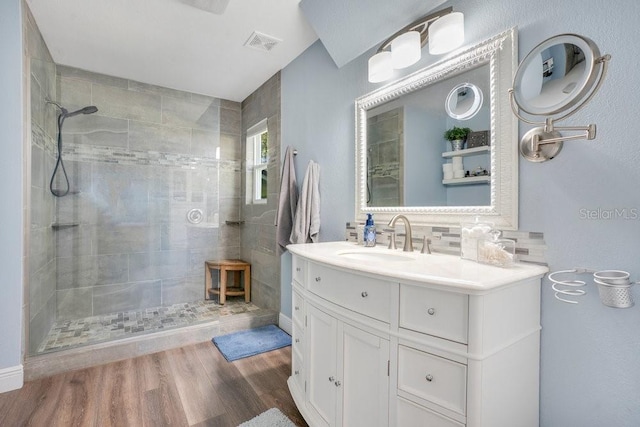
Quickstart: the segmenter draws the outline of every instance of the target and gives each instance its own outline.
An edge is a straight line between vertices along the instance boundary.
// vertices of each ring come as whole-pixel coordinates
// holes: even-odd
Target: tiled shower
[[[241,108],[240,103],[159,87],[54,64],[31,15],[26,13],[25,24],[31,79],[31,131],[28,276],[29,299],[28,318],[29,354],[35,354],[55,322],[169,306],[203,299],[203,264],[206,259],[240,257],[240,227],[225,224],[225,220],[239,218],[241,196]],[[47,99],[54,100],[71,111],[90,105],[98,106],[98,113],[67,118],[63,130],[63,159],[70,185],[69,195],[57,198],[49,192],[49,181],[56,161],[57,109]],[[65,188],[59,173],[53,187]],[[195,214],[193,223],[187,219],[190,212]]]

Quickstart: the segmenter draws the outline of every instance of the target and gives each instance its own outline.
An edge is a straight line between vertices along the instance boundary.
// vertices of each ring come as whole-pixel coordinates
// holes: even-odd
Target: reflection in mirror
[[[475,116],[482,106],[483,100],[483,92],[476,85],[467,82],[458,85],[450,91],[445,102],[445,109],[449,117],[459,120],[467,120]]]
[[[488,206],[490,202],[490,191],[488,179],[478,185],[456,185],[443,182],[443,164],[452,161],[442,155],[452,150],[450,144],[442,138],[444,131],[455,126],[469,127],[474,131],[488,131],[490,127],[490,110],[488,105],[478,105],[473,116],[462,119],[453,118],[443,107],[452,93],[457,95],[462,87],[467,93],[459,98],[480,100],[479,96],[469,95],[475,92],[488,91],[490,80],[489,61],[461,73],[434,83],[426,87],[380,105],[367,111],[367,206]],[[489,150],[471,156],[466,156],[462,159],[464,172],[470,176],[476,170],[489,170]]]
[[[511,142],[518,136],[514,117],[504,110],[509,108],[508,88],[512,82],[517,58],[515,27],[462,52],[381,88],[356,100],[356,220],[363,221],[368,212],[375,213],[378,221],[387,221],[397,213],[406,214],[413,224],[436,225],[457,225],[478,215],[486,216],[501,229],[517,229],[517,150]],[[451,145],[443,137],[444,131],[454,127],[471,128],[476,137],[468,140],[465,149],[451,152]]]
[[[590,91],[596,75],[593,71],[594,60],[599,54],[596,47],[590,40],[571,35],[562,35],[549,40],[535,48],[523,61],[516,76],[514,87],[516,101],[522,110],[528,113],[538,115],[548,115],[555,114],[573,106],[578,102]]]

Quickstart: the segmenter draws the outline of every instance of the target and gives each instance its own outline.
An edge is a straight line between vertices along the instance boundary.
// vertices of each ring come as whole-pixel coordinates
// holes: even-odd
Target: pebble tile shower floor
[[[129,311],[56,322],[39,348],[37,354],[42,354],[75,347],[161,331],[206,322],[214,321],[226,316],[259,310],[259,307],[241,300],[228,300],[223,307],[213,301],[201,301],[190,303],[184,303],[163,307],[158,307],[135,311]]]

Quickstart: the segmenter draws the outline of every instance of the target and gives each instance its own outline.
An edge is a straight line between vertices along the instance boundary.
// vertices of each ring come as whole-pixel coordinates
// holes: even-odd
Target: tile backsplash
[[[421,250],[424,236],[430,236],[432,240],[431,251],[456,255],[460,255],[460,227],[412,226],[412,234],[414,250]],[[548,264],[545,256],[547,248],[544,239],[544,234],[540,232],[518,231],[502,231],[502,237],[516,241],[516,253],[518,261],[534,263],[544,265]],[[362,240],[359,235],[362,231],[363,223],[347,222],[345,232],[345,241],[357,242]],[[377,244],[388,246],[391,228],[377,228]],[[396,247],[401,248],[404,243],[404,230],[401,226],[396,231]]]

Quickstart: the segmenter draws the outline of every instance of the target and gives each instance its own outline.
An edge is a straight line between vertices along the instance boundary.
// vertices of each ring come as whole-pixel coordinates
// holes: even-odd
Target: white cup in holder
[[[607,285],[629,285],[630,281],[629,280],[630,275],[627,271],[613,270],[602,270],[594,273],[594,279],[600,283]]]

